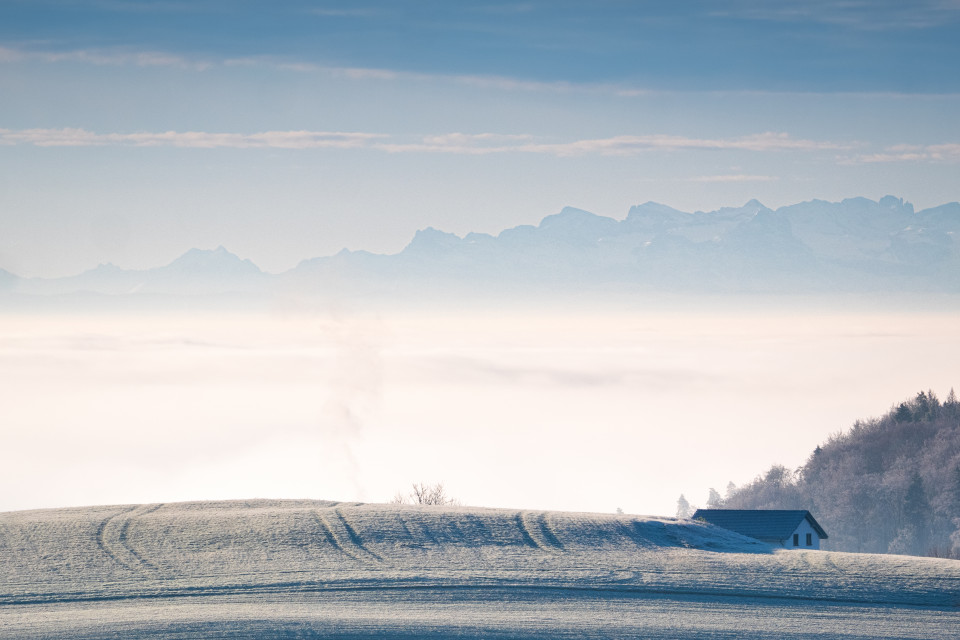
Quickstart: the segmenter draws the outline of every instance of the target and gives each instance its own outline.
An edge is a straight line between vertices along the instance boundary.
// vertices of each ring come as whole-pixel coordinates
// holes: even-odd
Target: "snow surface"
[[[0,638],[398,637],[739,637],[953,638],[960,632],[960,561],[895,556],[782,550],[701,522],[636,516],[455,507],[425,507],[308,501],[244,501],[110,506],[3,513],[0,517]]]

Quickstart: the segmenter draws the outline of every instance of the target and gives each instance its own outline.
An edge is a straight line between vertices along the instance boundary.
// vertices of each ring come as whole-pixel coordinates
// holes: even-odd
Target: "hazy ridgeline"
[[[462,237],[432,228],[420,229],[401,252],[389,255],[343,250],[332,256],[303,259],[296,267],[280,273],[268,273],[222,247],[215,250],[191,249],[167,265],[141,270],[126,269],[108,263],[65,278],[26,278],[0,269],[0,293],[27,296],[81,295],[89,296],[248,295],[330,295],[353,300],[374,298],[401,301],[432,295],[524,295],[612,292],[647,294],[654,292],[697,294],[956,293],[960,290],[960,203],[953,202],[915,212],[912,204],[888,195],[878,201],[855,197],[835,203],[814,200],[772,210],[753,199],[741,207],[725,207],[714,211],[689,213],[651,202],[632,207],[622,221],[569,207],[532,225],[521,225],[492,234],[468,233]]]
[[[926,555],[960,558],[960,404],[952,391],[942,403],[932,391],[918,393],[914,399],[900,403],[880,418],[856,422],[848,432],[835,434],[814,450],[805,464],[794,471],[777,464],[745,487],[730,487],[726,499],[712,501],[728,508],[795,508],[811,510],[831,537],[823,545],[831,550]]]

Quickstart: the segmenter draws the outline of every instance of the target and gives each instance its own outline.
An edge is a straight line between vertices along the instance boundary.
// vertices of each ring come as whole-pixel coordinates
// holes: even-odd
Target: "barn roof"
[[[822,540],[828,538],[827,534],[807,510],[743,510],[721,509],[698,509],[692,517],[732,531],[764,541],[777,542],[787,539],[796,529],[805,518]]]

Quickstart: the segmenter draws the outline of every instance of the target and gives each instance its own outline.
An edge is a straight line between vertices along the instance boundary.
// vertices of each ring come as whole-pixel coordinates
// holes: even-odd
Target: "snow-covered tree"
[[[723,499],[719,493],[716,489],[711,487],[709,491],[707,502],[707,507],[712,508],[721,508],[723,505]]]

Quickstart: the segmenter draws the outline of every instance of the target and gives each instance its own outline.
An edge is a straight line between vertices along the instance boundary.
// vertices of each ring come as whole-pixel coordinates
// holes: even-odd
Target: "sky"
[[[613,0],[590,2],[329,2],[50,0],[4,0],[0,13],[0,268],[26,277],[71,275],[107,262],[127,268],[147,268],[168,263],[189,249],[223,246],[273,273],[346,247],[390,254],[401,250],[417,230],[430,226],[463,235],[534,223],[568,205],[622,220],[630,206],[652,200],[690,211],[740,205],[755,197],[771,208],[811,199],[901,196],[921,209],[960,199],[960,72],[957,68],[960,4],[954,0],[885,1],[763,0],[669,2]]]
[[[24,277],[60,277],[110,263],[133,270],[165,265],[192,248],[225,248],[274,274],[343,249],[399,253],[419,229],[430,227],[462,235],[532,224],[569,206],[623,220],[631,206],[654,200],[688,212],[741,205],[754,198],[773,208],[813,199],[902,197],[920,209],[960,200],[960,1],[796,0],[391,1],[123,0],[0,0],[0,268]],[[215,498],[294,497],[382,501],[414,482],[446,481],[451,494],[475,505],[671,514],[679,492],[702,504],[708,488],[747,481],[775,462],[793,468],[831,434],[928,388],[946,395],[960,350],[955,311],[858,313],[729,303],[722,312],[683,302],[680,313],[649,309],[643,299],[617,309],[481,308],[374,313],[286,300],[264,315],[163,314],[0,310],[0,486],[0,509]]]

